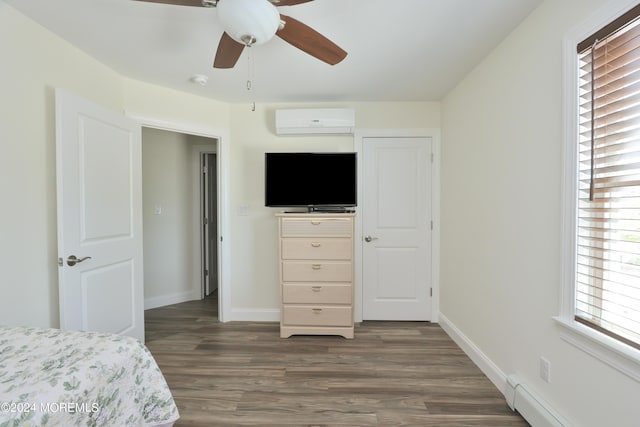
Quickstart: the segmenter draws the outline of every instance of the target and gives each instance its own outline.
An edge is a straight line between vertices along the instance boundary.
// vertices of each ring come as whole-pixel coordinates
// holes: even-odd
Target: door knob
[[[70,255],[67,259],[67,265],[69,266],[73,266],[84,261],[88,259],[91,259],[91,257],[89,256],[81,258],[78,258],[74,255]]]
[[[369,235],[368,235],[364,237],[364,239],[366,242],[370,242],[374,240],[375,240],[379,239],[377,237],[373,237]]]

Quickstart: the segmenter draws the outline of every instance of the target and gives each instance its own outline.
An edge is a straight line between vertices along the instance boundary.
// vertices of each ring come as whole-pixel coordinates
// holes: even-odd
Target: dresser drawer
[[[281,227],[281,237],[310,236],[322,236],[351,237],[353,232],[352,222],[352,218],[330,218],[313,217],[309,218],[282,218]]]
[[[296,303],[301,304],[352,304],[352,284],[291,284],[287,283],[282,286],[282,295],[283,303],[288,304],[292,304]]]
[[[352,282],[352,262],[328,261],[308,262],[302,261],[282,261],[282,282]]]
[[[346,260],[350,260],[353,252],[352,245],[352,240],[349,238],[301,238],[282,238],[282,259],[307,259]]]
[[[352,326],[353,318],[351,307],[302,306],[284,306],[283,311],[283,324],[288,325],[319,326]]]

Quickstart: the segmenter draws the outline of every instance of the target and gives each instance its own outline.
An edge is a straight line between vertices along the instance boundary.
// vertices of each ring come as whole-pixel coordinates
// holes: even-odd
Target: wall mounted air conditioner
[[[278,135],[313,134],[353,134],[355,125],[355,111],[352,109],[285,109],[283,110],[276,110],[276,132]]]

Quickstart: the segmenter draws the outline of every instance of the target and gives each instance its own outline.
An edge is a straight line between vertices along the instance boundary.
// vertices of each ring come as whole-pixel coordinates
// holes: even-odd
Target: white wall
[[[0,214],[0,324],[19,324],[39,326],[55,326],[59,325],[57,269],[55,144],[54,88],[61,87],[115,110],[121,110],[123,99],[123,84],[120,76],[26,18],[0,0],[0,164],[0,192],[2,207]]]
[[[505,375],[517,373],[561,414],[576,426],[637,426],[640,418],[638,383],[562,341],[552,317],[559,313],[561,244],[561,209],[563,114],[562,107],[562,51],[564,34],[604,4],[605,0],[547,0],[443,100],[441,311],[443,318],[456,327]],[[539,378],[539,359],[542,355],[551,362],[551,384],[545,383]]]

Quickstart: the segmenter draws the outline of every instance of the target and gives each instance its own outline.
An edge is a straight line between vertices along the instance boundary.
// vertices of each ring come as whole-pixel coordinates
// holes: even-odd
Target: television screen
[[[357,205],[357,160],[356,153],[265,153],[265,206],[274,207],[351,207]]]

